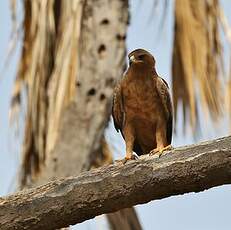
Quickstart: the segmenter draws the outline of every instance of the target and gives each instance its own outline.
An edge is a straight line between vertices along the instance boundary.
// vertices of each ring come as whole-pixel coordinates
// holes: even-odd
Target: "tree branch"
[[[141,157],[138,161],[131,161],[125,164],[119,163],[84,173],[79,176],[55,181],[39,187],[21,192],[4,198],[0,198],[0,229],[53,229],[67,226],[71,224],[79,223],[83,221],[104,213],[114,212],[120,209],[162,198],[189,192],[198,192],[216,186],[231,183],[231,136],[204,143],[178,148],[161,156],[161,158],[145,156]]]

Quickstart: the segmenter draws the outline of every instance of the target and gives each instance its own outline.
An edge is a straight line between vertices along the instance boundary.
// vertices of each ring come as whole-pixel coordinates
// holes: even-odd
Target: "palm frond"
[[[177,119],[177,112],[179,103],[182,102],[184,120],[185,122],[189,118],[192,129],[195,131],[198,121],[198,107],[200,103],[205,114],[210,116],[216,122],[222,114],[223,109],[222,82],[219,76],[223,64],[222,59],[222,53],[221,40],[219,34],[218,22],[219,8],[219,4],[218,0],[207,0],[203,1],[197,0],[192,1],[188,0],[175,0],[175,15],[174,42],[172,68],[173,95],[175,115],[175,119]]]
[[[46,151],[49,152],[53,149],[57,135],[60,119],[61,114],[64,107],[68,105],[75,95],[76,85],[76,77],[78,65],[78,61],[79,43],[81,28],[81,20],[82,16],[83,4],[79,1],[75,1],[71,4],[65,1],[62,1],[62,12],[60,16],[59,23],[59,27],[56,39],[56,50],[54,59],[55,61],[53,72],[51,75],[49,91],[49,105],[48,116],[49,124],[48,122],[47,146]],[[75,13],[70,18],[69,12],[73,12]]]
[[[44,163],[47,156],[54,146],[58,131],[60,118],[63,108],[71,101],[74,96],[77,66],[78,44],[81,24],[81,14],[83,2],[78,0],[72,1],[49,0],[37,1],[24,0],[24,19],[23,28],[24,32],[23,43],[23,47],[13,91],[10,114],[14,117],[21,106],[21,96],[23,89],[26,89],[27,103],[24,139],[22,151],[21,179],[20,183],[22,187],[29,181],[33,180],[40,171]],[[73,12],[73,17],[70,17],[69,12]]]
[[[225,97],[225,101],[226,109],[228,113],[229,114],[231,110],[231,28],[229,24],[228,20],[225,15],[223,10],[221,9],[220,8],[219,14],[219,18],[221,22],[221,25],[224,32],[226,38],[229,44],[229,55],[230,53],[229,62],[228,79],[226,84],[226,88],[225,93],[226,91]]]

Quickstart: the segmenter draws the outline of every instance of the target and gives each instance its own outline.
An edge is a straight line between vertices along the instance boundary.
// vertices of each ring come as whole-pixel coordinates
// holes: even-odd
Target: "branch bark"
[[[18,193],[4,198],[0,198],[0,229],[53,229],[67,226],[78,223],[104,213],[108,213],[112,212],[135,205],[149,202],[149,201],[189,192],[198,192],[216,186],[231,183],[231,136],[204,143],[178,148],[161,156],[161,158],[145,156],[136,161],[131,161],[124,165],[120,163],[83,173],[77,177],[72,177],[51,182],[45,185]]]

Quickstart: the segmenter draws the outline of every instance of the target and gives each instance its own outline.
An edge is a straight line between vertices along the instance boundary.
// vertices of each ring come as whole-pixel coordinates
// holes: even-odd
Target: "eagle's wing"
[[[168,144],[171,144],[172,138],[173,120],[172,104],[168,85],[166,81],[162,78],[158,76],[159,77],[155,77],[157,90],[161,100],[163,108],[164,108],[165,117],[167,122],[167,131],[166,135]]]
[[[116,127],[117,133],[120,129],[122,133],[122,129],[124,124],[125,119],[125,115],[123,103],[123,97],[122,93],[121,80],[117,85],[114,90],[113,101],[112,109],[112,113],[115,129]]]

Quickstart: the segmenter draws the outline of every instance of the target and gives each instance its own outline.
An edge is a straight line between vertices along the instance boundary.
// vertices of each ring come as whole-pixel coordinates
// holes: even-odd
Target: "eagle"
[[[125,141],[126,147],[126,156],[123,163],[131,159],[136,159],[136,155],[133,154],[133,151],[139,156],[143,154],[156,154],[161,155],[163,151],[171,149],[173,120],[172,103],[167,82],[157,74],[155,67],[155,59],[149,52],[143,49],[137,49],[128,54],[129,62],[129,67],[120,81],[119,81],[114,90],[112,112],[115,129],[119,132],[120,131]]]

